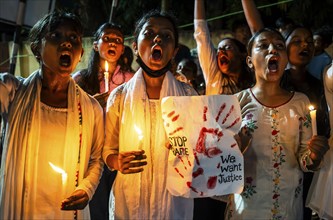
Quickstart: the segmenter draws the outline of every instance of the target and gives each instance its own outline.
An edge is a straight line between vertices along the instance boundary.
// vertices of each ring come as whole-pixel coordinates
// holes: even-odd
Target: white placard
[[[241,116],[239,103],[236,97],[232,95],[211,95],[205,96],[167,97],[162,99],[162,116],[171,147],[168,160],[167,188],[172,195],[190,198],[218,196],[233,193],[240,193],[244,185],[244,165],[242,153],[240,151],[234,136],[239,130],[241,125]]]

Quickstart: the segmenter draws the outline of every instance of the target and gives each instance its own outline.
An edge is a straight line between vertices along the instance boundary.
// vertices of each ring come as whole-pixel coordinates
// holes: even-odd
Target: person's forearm
[[[194,11],[194,19],[205,19],[205,13],[204,0],[195,0]]]
[[[260,14],[255,4],[254,0],[242,0],[242,5],[247,22],[252,34],[253,34],[265,27],[264,26],[260,15]]]

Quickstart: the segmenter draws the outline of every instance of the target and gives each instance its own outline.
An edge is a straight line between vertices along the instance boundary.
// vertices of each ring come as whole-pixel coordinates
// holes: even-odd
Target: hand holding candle
[[[143,166],[147,165],[147,161],[144,160],[148,158],[147,157],[144,150],[142,150],[143,142],[143,135],[141,130],[138,126],[134,125],[134,129],[138,135],[138,139],[133,138],[133,145],[135,149],[130,151],[123,152],[119,152],[117,156],[118,164],[117,163],[118,169],[122,174],[127,174],[138,173],[143,171]]]
[[[314,163],[314,167],[317,167],[320,163],[325,154],[329,149],[328,139],[324,136],[317,135],[312,137],[308,144],[308,148],[309,148],[311,152],[310,157],[313,161]]]
[[[133,151],[119,152],[118,157],[118,171],[119,171],[123,174],[129,174],[142,172],[145,165],[147,165],[147,161],[144,160],[147,158],[147,157],[144,150],[135,150],[137,151]]]
[[[313,136],[317,135],[317,129],[316,116],[316,112],[315,108],[311,105],[312,106],[309,106],[311,120],[312,126],[312,132]]]
[[[109,62],[105,61],[105,70],[104,74],[105,88],[105,92],[108,92],[109,90],[109,76],[108,67],[108,63]]]
[[[65,199],[61,202],[61,210],[80,210],[84,209],[87,205],[89,201],[89,197],[85,191],[81,189],[77,189],[79,190],[75,190],[71,195],[71,196]]]

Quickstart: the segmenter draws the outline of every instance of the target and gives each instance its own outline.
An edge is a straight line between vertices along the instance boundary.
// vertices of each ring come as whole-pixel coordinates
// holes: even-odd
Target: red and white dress
[[[250,89],[248,89],[236,94],[240,102],[242,117],[242,126],[246,126],[251,133],[253,138],[251,143],[244,155],[244,189],[242,193],[231,196],[226,213],[226,219],[302,219],[303,208],[302,207],[302,193],[303,171],[307,171],[306,167],[307,163],[307,143],[312,136],[311,125],[308,108],[310,103],[307,97],[301,93],[295,92],[290,100],[279,106],[265,106],[258,101]]]

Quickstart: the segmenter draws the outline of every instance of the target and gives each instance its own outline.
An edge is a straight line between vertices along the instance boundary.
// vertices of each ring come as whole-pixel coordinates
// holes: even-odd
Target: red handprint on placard
[[[205,192],[210,189],[214,189],[217,184],[217,175],[209,176],[206,183],[206,189],[202,189],[201,186],[196,187],[195,180],[206,173],[203,167],[208,167],[206,166],[202,166],[201,162],[199,158],[203,158],[212,159],[222,154],[222,150],[219,148],[217,143],[223,138],[224,134],[221,127],[215,124],[215,127],[209,127],[205,126],[200,129],[199,134],[193,153],[196,165],[195,170],[193,168],[192,175],[192,182],[186,182],[187,187],[188,187],[194,192],[200,195],[200,196],[204,196]],[[213,120],[222,124],[229,123],[225,128],[230,128],[236,125],[240,121],[240,116],[230,123],[228,119],[235,109],[232,104],[229,109],[227,107],[226,103],[222,103],[216,116]],[[173,167],[177,174],[182,178],[184,178],[183,173],[179,170],[186,170],[192,166],[187,156],[181,156],[177,155],[177,157],[181,162],[182,166]],[[180,116],[175,111],[171,111],[170,113],[162,113],[167,116],[168,120],[172,123],[176,122]],[[208,110],[209,110],[208,106],[204,106],[202,118],[204,122],[209,120]],[[169,137],[184,129],[182,126],[178,126],[168,133]],[[218,170],[220,167],[220,162],[215,165]],[[170,123],[165,123],[166,127],[170,127]],[[215,141],[207,141],[208,137]],[[233,142],[230,147],[237,146]],[[206,164],[208,160],[202,160]],[[224,116],[220,122],[220,119],[223,114]],[[187,163],[183,161],[186,157]],[[228,109],[227,113],[223,113],[227,110]]]

